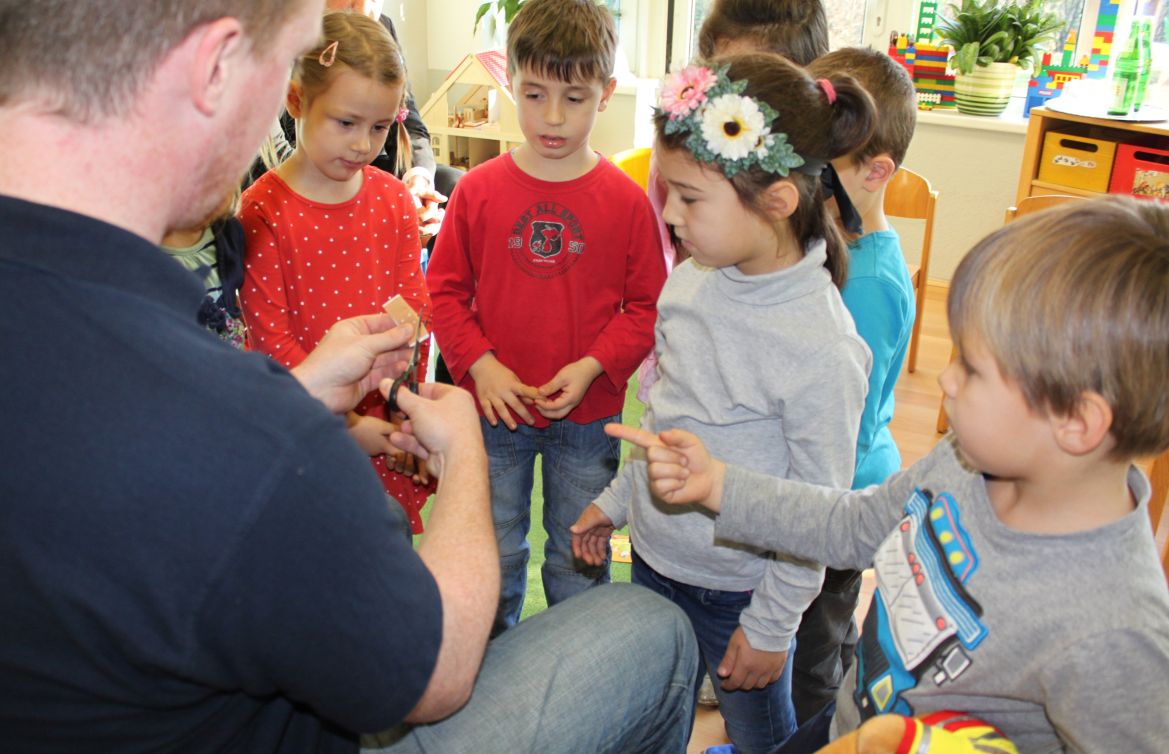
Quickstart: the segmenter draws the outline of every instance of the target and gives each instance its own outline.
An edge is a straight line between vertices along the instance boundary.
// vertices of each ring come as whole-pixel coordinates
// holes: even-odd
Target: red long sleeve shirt
[[[567,419],[584,424],[622,411],[627,380],[652,347],[657,298],[666,276],[654,214],[645,192],[605,158],[585,176],[566,182],[541,181],[523,172],[507,154],[476,167],[461,179],[450,201],[427,273],[434,314],[432,329],[455,382],[475,393],[468,368],[488,350],[527,385],[544,385],[564,366],[591,354],[604,368]],[[533,411],[538,427],[549,422]]]
[[[338,204],[321,204],[300,196],[270,170],[243,193],[239,215],[247,243],[244,284],[240,290],[240,300],[248,326],[250,346],[290,368],[301,362],[335,322],[352,316],[380,313],[385,300],[398,293],[425,317],[430,305],[424,278],[419,267],[420,252],[416,211],[407,189],[398,179],[374,167],[364,168],[362,189],[349,201]],[[421,530],[419,510],[432,490],[415,485],[409,478],[387,469],[383,456],[370,458],[388,493],[400,501],[416,532]],[[384,402],[379,393],[371,392],[355,410],[360,414],[384,418]],[[419,377],[424,377],[427,345],[423,342],[419,362]]]

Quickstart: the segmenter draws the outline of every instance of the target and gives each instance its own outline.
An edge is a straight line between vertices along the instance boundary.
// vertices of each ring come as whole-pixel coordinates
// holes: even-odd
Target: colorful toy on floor
[[[882,715],[869,719],[856,730],[834,741],[816,754],[1018,754],[1016,747],[995,727],[963,713],[940,711],[920,717],[907,717],[894,714]]]

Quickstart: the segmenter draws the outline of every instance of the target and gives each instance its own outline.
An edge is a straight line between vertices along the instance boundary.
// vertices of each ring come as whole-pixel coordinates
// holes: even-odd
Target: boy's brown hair
[[[508,74],[513,77],[518,70],[525,68],[538,74],[569,83],[596,81],[607,84],[613,73],[617,41],[616,25],[608,9],[591,0],[528,0],[509,24],[507,39]]]
[[[1095,199],[1073,202],[1016,220],[979,242],[960,262],[949,291],[948,312],[953,341],[961,351],[964,339],[975,337],[991,352],[1004,376],[1019,385],[1029,405],[1037,411],[1069,416],[1086,390],[1101,394],[1113,411],[1111,434],[1116,444],[1111,456],[1120,461],[1158,453],[1169,447],[1169,389],[1166,385],[1169,349],[1169,205],[1112,195]]]
[[[703,58],[713,57],[719,44],[732,41],[749,43],[757,50],[779,54],[804,67],[829,50],[827,18],[821,0],[715,0],[699,31],[699,51]]]
[[[876,105],[877,125],[872,137],[863,147],[850,156],[857,164],[881,154],[888,154],[897,168],[902,164],[915,130],[917,110],[916,94],[912,81],[904,67],[882,52],[856,46],[833,51],[813,61],[808,67],[809,74],[815,77],[826,77],[834,74],[845,73],[857,80],[871,95]]]

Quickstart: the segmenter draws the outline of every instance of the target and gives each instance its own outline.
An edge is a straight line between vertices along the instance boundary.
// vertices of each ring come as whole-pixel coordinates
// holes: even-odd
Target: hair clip
[[[339,43],[339,40],[335,40],[320,52],[318,59],[319,64],[325,67],[330,67],[335,61]]]
[[[766,172],[786,177],[793,168],[810,175],[818,175],[823,166],[823,160],[808,161],[795,152],[785,133],[771,130],[778,113],[765,102],[742,94],[747,86],[747,80],[731,81],[727,75],[729,65],[713,70],[703,66],[691,65],[668,76],[664,83],[658,113],[668,116],[664,129],[665,134],[690,133],[684,145],[701,161],[716,163],[728,178],[757,164]]]
[[[397,113],[395,118],[395,122],[400,124],[405,122],[405,121],[409,115],[409,110],[406,106],[402,106]]]

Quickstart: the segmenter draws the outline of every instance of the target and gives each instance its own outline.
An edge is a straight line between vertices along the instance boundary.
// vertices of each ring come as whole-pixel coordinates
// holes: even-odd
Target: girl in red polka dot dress
[[[239,294],[249,330],[249,345],[289,368],[301,362],[335,321],[355,315],[379,312],[388,299],[398,293],[426,320],[429,314],[429,299],[421,270],[417,214],[410,193],[397,178],[368,164],[380,153],[390,127],[404,110],[405,73],[401,53],[390,35],[379,23],[355,12],[327,13],[322,42],[296,65],[287,98],[287,109],[296,122],[297,147],[286,161],[261,177],[242,196],[240,215],[246,234],[245,282]],[[401,417],[387,417],[381,396],[373,391],[348,417],[350,433],[371,459],[387,490],[404,507],[415,534],[421,531],[420,510],[430,492],[424,465],[396,451],[388,437]],[[418,369],[424,372],[426,360],[425,342]],[[397,154],[411,153],[407,143]]]

